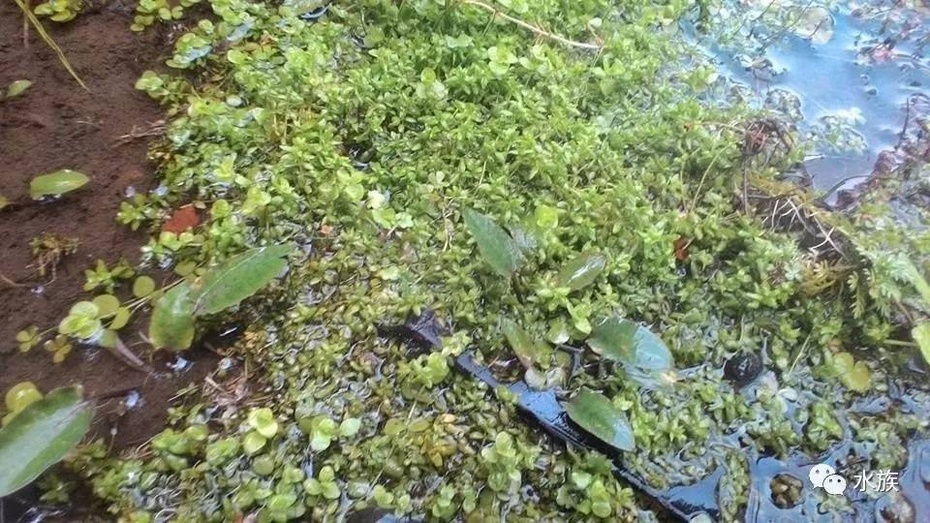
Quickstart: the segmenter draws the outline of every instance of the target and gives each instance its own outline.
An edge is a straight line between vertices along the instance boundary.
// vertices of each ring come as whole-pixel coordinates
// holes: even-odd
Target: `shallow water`
[[[849,188],[871,173],[880,152],[895,148],[906,122],[914,120],[909,100],[930,91],[930,62],[925,55],[930,11],[929,7],[904,8],[896,2],[840,3],[827,10],[812,3],[762,2],[741,1],[710,15],[694,34],[702,35],[697,40],[722,73],[724,90],[751,90],[760,105],[792,118],[815,146],[804,165],[815,188],[822,190]],[[812,9],[821,9],[826,16],[802,21],[799,12],[810,13]]]

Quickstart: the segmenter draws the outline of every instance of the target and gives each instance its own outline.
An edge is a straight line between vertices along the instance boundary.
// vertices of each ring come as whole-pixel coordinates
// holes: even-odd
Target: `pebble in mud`
[[[762,364],[761,360],[756,354],[743,352],[733,356],[724,363],[724,377],[738,387],[745,386],[756,378],[762,372]]]
[[[792,508],[800,502],[803,485],[800,479],[788,474],[779,474],[773,478],[770,484],[771,496],[773,503],[780,508]]]

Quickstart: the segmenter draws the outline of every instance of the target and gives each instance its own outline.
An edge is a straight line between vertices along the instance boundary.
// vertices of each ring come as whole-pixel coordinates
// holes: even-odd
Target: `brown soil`
[[[43,392],[64,384],[81,383],[88,397],[106,397],[97,409],[95,433],[111,441],[116,450],[140,445],[163,426],[168,401],[187,383],[198,383],[215,366],[216,356],[201,350],[184,355],[195,363],[186,373],[161,372],[157,376],[135,371],[103,350],[78,346],[63,364],[53,365],[50,354],[40,346],[26,354],[18,353],[14,337],[18,331],[34,324],[42,330],[56,325],[74,302],[89,298],[82,289],[85,279],[83,272],[99,258],[112,265],[122,257],[135,264],[139,260],[139,248],[147,239],[145,231],[133,232],[114,220],[128,187],[143,191],[153,186],[152,167],[146,163],[147,140],[120,138],[149,129],[163,116],[159,107],[133,85],[144,70],[157,67],[168,45],[152,31],[141,35],[130,32],[131,13],[108,8],[81,15],[70,24],[44,24],[91,91],[81,89],[34,31],[29,32],[28,46],[24,46],[22,17],[14,2],[0,2],[0,91],[14,80],[26,79],[35,83],[19,98],[0,103],[0,194],[18,203],[0,211],[0,273],[7,281],[0,281],[0,394],[18,381],[33,380]],[[24,199],[31,177],[65,168],[81,171],[91,177],[91,184],[55,202],[33,203]],[[54,277],[37,275],[29,240],[46,232],[80,239],[79,251],[62,259]],[[145,322],[138,321],[125,329],[123,336],[129,348],[147,360],[148,349],[138,334]],[[142,398],[142,406],[122,415],[117,415],[129,389],[136,389]],[[156,356],[153,366],[163,372],[173,355]]]

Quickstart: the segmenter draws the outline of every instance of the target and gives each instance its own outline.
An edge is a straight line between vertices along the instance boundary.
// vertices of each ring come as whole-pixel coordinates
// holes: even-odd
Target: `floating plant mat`
[[[691,50],[676,38],[676,21],[689,8],[682,2],[499,2],[380,1],[319,3],[211,0],[215,18],[195,24],[177,41],[171,66],[192,70],[190,75],[144,74],[137,86],[165,104],[172,118],[152,156],[159,160],[160,187],[125,202],[119,219],[161,232],[143,249],[148,263],[190,271],[259,246],[294,245],[285,275],[227,313],[247,328],[228,351],[229,359],[189,401],[171,412],[166,429],[137,453],[106,457],[104,445],[92,445],[71,462],[111,511],[131,521],[338,520],[369,509],[436,521],[655,520],[661,512],[636,492],[652,492],[682,516],[701,508],[727,521],[743,520],[761,478],[745,456],[830,458],[842,444],[874,469],[900,470],[908,464],[908,444],[926,431],[926,366],[909,333],[929,312],[915,284],[928,270],[922,254],[930,236],[883,224],[860,237],[854,218],[809,210],[802,196],[775,190],[779,209],[803,206],[780,226],[746,204],[749,178],[763,186],[799,159],[782,149],[747,166],[744,130],[761,120],[745,106],[716,109],[697,102],[706,70],[668,70]],[[622,449],[623,478],[607,455],[547,438],[519,419],[523,410],[512,394],[452,370],[466,348],[503,383],[523,381],[557,396],[582,426]],[[853,500],[789,483],[777,495],[799,491],[806,506],[855,514]],[[194,230],[178,233],[159,227],[186,204],[201,210]],[[890,399],[880,411],[854,412],[859,401]],[[817,238],[798,224],[843,230]]]

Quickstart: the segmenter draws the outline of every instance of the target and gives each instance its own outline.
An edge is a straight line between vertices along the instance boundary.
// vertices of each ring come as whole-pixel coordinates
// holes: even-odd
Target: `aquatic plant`
[[[906,349],[886,342],[896,329],[895,303],[916,293],[911,284],[876,281],[894,272],[860,260],[844,269],[831,252],[810,252],[804,230],[771,224],[758,201],[775,200],[774,175],[794,159],[782,149],[755,157],[747,147],[748,112],[702,106],[692,94],[707,84],[707,71],[675,66],[688,52],[669,35],[686,3],[595,2],[501,2],[502,19],[472,2],[336,2],[323,9],[312,2],[259,3],[242,0],[212,0],[212,20],[197,22],[176,43],[171,66],[193,70],[192,77],[146,72],[137,86],[165,104],[173,119],[151,155],[159,162],[160,187],[124,202],[119,219],[136,227],[153,222],[144,260],[188,275],[158,298],[150,332],[156,345],[185,349],[194,335],[194,315],[216,313],[236,303],[248,329],[229,352],[249,365],[217,376],[219,388],[247,382],[254,395],[231,400],[219,391],[191,395],[141,456],[103,457],[95,444],[72,463],[116,515],[143,521],[166,509],[177,520],[334,520],[352,511],[381,506],[399,514],[540,520],[547,517],[633,519],[640,509],[632,494],[592,452],[568,453],[520,422],[513,398],[454,372],[451,357],[466,350],[507,379],[522,377],[570,398],[585,388],[602,394],[614,428],[623,419],[634,439],[621,463],[655,489],[693,483],[726,466],[720,489],[723,518],[737,519],[748,498],[749,452],[816,454],[846,437],[830,414],[870,391],[838,377],[834,353],[855,353],[853,366],[876,355],[903,355]],[[240,292],[214,296],[195,267],[220,267],[258,245],[267,245],[271,265]],[[902,437],[927,423],[916,413],[899,413],[886,421],[865,413],[848,423],[850,436],[889,443],[880,461],[901,466]],[[401,324],[428,311],[440,325],[427,349],[379,333],[379,326]],[[738,386],[723,378],[722,362],[745,352],[758,355],[763,368]],[[180,233],[161,230],[174,209],[189,203],[205,211],[197,225]],[[850,252],[883,252],[878,236],[860,239],[849,226]],[[240,302],[274,279],[286,264],[289,273],[267,292]],[[613,441],[599,413],[588,428]],[[798,213],[805,220],[849,222],[850,218]],[[567,45],[534,29],[596,48]],[[857,309],[846,306],[851,293],[864,294]],[[913,246],[893,233],[905,253]]]

